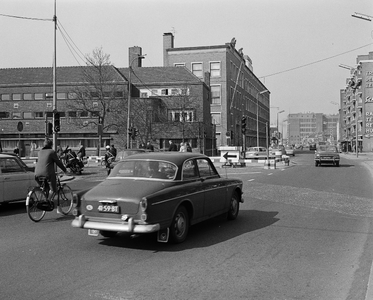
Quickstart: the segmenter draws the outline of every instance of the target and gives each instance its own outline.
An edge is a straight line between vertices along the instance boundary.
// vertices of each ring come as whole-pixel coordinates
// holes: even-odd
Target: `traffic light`
[[[138,134],[138,129],[136,127],[132,127],[131,130],[131,135],[132,139],[135,139]]]
[[[46,134],[48,135],[52,135],[53,133],[53,124],[50,122],[47,123],[47,127]]]
[[[246,129],[246,125],[247,117],[245,116],[243,116],[241,120],[241,130],[243,134],[245,133]]]
[[[103,118],[102,117],[98,117],[98,124],[102,124],[103,122]]]
[[[132,135],[132,129],[134,128],[130,127],[128,129],[128,134],[130,138]]]
[[[55,114],[54,112],[54,130],[55,132],[59,132],[60,130],[60,113],[56,112]]]

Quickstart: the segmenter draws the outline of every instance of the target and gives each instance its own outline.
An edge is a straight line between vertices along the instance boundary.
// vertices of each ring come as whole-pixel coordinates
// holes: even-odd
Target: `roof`
[[[53,80],[53,67],[42,67],[38,68],[36,67],[34,68],[14,68],[0,69],[0,85],[13,86],[29,84],[52,84]],[[57,67],[56,72],[56,76],[57,84],[70,83],[74,83],[83,82],[83,71],[84,69],[88,70],[94,68],[89,66],[72,66],[70,67]],[[127,82],[127,80],[121,76],[113,66],[106,66],[107,70],[111,73],[109,76],[116,79],[119,82]]]
[[[203,83],[201,80],[184,67],[141,67],[139,68],[132,68],[131,78],[131,82],[136,85],[147,84],[159,84],[170,83],[174,84],[197,83]],[[53,80],[53,67],[36,67],[34,68],[14,68],[0,69],[0,86],[13,86],[39,84],[52,84]],[[69,67],[57,67],[56,72],[56,76],[57,84],[66,84],[79,83],[84,81],[83,71],[94,67],[88,66],[71,66]],[[127,83],[129,75],[129,68],[116,68],[113,66],[106,66],[110,78],[114,78],[118,82]]]
[[[136,85],[147,84],[174,83],[172,84],[179,83],[179,84],[186,83],[204,83],[186,68],[184,67],[142,67],[138,68],[132,68],[131,79],[131,83]],[[129,75],[129,68],[118,68],[118,71],[127,79]]]

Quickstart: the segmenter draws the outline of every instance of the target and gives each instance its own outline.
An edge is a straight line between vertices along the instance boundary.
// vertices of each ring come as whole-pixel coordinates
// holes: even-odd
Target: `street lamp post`
[[[281,134],[279,135],[283,135],[280,133],[279,126],[279,114],[284,112],[284,110],[280,110],[282,111],[277,112],[277,131]]]
[[[256,123],[257,139],[257,147],[259,147],[259,95],[261,95],[267,92],[269,92],[269,89],[268,91],[267,89],[257,93],[257,106],[256,119]]]
[[[132,63],[137,59],[144,59],[145,57],[145,55],[139,55],[134,58],[131,61],[129,65],[129,69],[128,86],[128,99],[127,118],[127,149],[130,149],[130,135],[129,131],[130,125],[130,113],[131,95],[131,77]]]

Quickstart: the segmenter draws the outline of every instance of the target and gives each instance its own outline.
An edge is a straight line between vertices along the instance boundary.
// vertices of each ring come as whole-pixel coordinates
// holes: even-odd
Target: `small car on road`
[[[285,149],[286,155],[291,156],[295,156],[295,151],[293,147],[291,146],[285,146]]]
[[[28,192],[29,188],[36,185],[34,173],[33,168],[29,167],[17,156],[13,154],[8,154],[0,153],[0,203],[4,203],[21,200],[25,200]]]
[[[339,167],[340,163],[340,156],[338,150],[336,146],[328,145],[319,145],[316,150],[315,153],[315,166],[321,166],[321,164],[331,164],[336,166]]]
[[[141,154],[134,154],[118,162],[107,178],[101,183],[87,192],[75,195],[75,207],[73,211],[75,218],[72,222],[72,227],[88,229],[88,234],[95,236],[114,237],[117,233],[142,234],[157,232],[159,242],[168,242],[181,243],[187,238],[189,226],[225,213],[229,220],[237,219],[240,202],[243,202],[243,184],[240,179],[226,178],[220,176],[209,157],[199,153],[161,152],[152,152]]]
[[[247,158],[259,156],[265,156],[267,151],[268,150],[264,147],[248,147],[245,153],[245,158]]]

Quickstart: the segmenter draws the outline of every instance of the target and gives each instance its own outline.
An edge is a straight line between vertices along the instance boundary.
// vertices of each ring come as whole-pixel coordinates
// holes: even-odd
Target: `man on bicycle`
[[[57,191],[56,174],[56,169],[55,165],[57,165],[63,172],[67,171],[65,167],[58,157],[56,152],[52,149],[53,141],[49,139],[45,139],[44,143],[44,147],[39,151],[38,155],[38,159],[35,170],[35,179],[39,184],[38,178],[41,176],[46,177],[52,191],[55,192]]]

